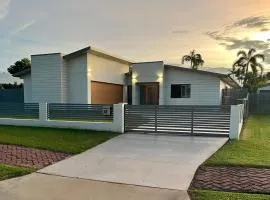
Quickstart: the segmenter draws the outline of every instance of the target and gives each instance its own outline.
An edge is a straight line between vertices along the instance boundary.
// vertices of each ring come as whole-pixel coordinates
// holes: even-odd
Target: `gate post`
[[[117,104],[114,104],[113,107],[114,110],[113,121],[114,130],[115,132],[124,133],[124,119],[125,121],[124,111],[126,103],[121,103]]]
[[[156,105],[154,106],[155,114],[155,133],[159,132],[158,131],[157,126],[158,126],[157,121],[157,114],[158,106]]]
[[[192,105],[191,112],[191,135],[195,134],[194,133],[194,108]]]

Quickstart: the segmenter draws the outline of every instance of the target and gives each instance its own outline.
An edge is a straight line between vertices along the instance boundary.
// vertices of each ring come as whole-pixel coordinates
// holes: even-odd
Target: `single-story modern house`
[[[134,63],[118,57],[103,52],[90,47],[88,47],[64,56],[60,53],[32,55],[31,58],[32,65],[30,69],[20,72],[14,76],[24,79],[24,98],[26,103],[33,102],[64,103],[93,104],[113,104],[123,102],[127,102],[134,105],[156,104],[159,105],[220,105],[222,97],[222,89],[229,88],[239,87],[238,83],[233,80],[230,76],[223,74],[199,70],[194,70],[187,68],[166,64],[162,61]]]

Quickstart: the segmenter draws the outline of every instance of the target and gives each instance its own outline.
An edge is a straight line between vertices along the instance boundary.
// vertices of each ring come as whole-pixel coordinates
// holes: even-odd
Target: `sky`
[[[235,60],[237,51],[241,49],[256,48],[258,52],[266,54],[265,69],[270,71],[270,0],[165,0],[47,0],[0,0],[0,71],[4,71],[12,64],[21,58],[28,57],[32,54],[61,52],[66,54],[85,47],[89,45],[129,60],[133,62],[163,60],[168,63],[181,64],[182,56],[194,49],[202,55],[205,62],[204,68],[230,68]]]

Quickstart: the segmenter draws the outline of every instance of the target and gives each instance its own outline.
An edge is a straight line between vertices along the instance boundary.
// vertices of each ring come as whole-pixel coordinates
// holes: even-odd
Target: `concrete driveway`
[[[158,200],[168,199],[183,200],[188,200],[187,190],[195,172],[198,166],[222,146],[228,140],[224,138],[197,137],[175,136],[161,136],[130,134],[124,134],[110,140],[96,147],[76,156],[67,159],[43,169],[36,173],[17,179],[0,182],[0,196],[6,199],[21,200],[32,200],[59,199],[63,200],[80,199],[93,199],[97,200],[110,199],[124,200],[128,199],[135,200],[139,199]]]
[[[128,184],[142,186],[181,190],[187,190],[192,180],[194,174],[199,165],[203,162],[221,147],[227,140],[226,138],[198,137],[174,136],[160,136],[132,134],[123,134],[81,154],[55,164],[39,171],[41,173],[69,177],[86,179],[109,182]]]

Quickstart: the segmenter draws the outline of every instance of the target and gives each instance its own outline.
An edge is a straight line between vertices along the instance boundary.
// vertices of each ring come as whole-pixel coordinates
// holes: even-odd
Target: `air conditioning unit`
[[[111,107],[109,106],[103,106],[102,110],[102,114],[106,116],[110,116],[111,114]]]

